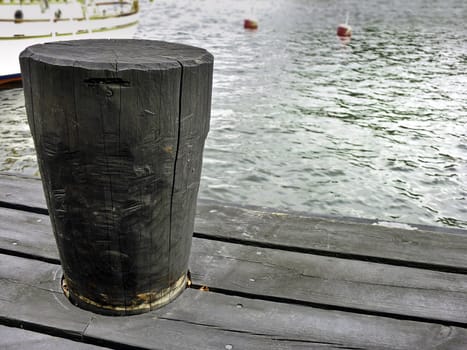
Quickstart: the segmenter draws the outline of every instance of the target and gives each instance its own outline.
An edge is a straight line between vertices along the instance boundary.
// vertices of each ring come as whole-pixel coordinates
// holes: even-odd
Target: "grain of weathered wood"
[[[190,261],[193,282],[229,291],[230,290],[276,298],[361,310],[400,315],[467,324],[467,275],[449,273],[360,261],[343,259],[306,254],[211,241],[204,239],[194,239],[192,257]]]
[[[168,302],[181,292],[185,282],[201,167],[203,146],[209,128],[213,58],[207,51],[190,46],[145,40],[83,40],[37,45],[27,48],[20,56],[28,118],[34,140],[49,210],[70,297],[82,306],[113,314],[127,314],[147,311]]]
[[[0,254],[0,306],[1,322],[11,322],[19,326],[24,322],[30,327],[50,327],[57,335],[81,337],[87,342],[95,342],[104,345],[112,343],[150,349],[226,349],[226,345],[231,345],[233,349],[367,349],[407,349],[414,350],[447,349],[462,349],[467,340],[467,329],[374,316],[360,315],[338,311],[321,310],[310,307],[244,298],[194,290],[188,290],[171,304],[150,313],[129,317],[109,317],[90,313],[72,306],[62,294],[58,292],[57,265]],[[7,308],[3,307],[7,302],[17,307]],[[11,291],[6,295],[5,290]]]
[[[56,244],[53,235],[49,216],[21,211],[12,209],[0,208],[0,250],[4,250],[11,251],[24,256],[32,256],[37,259],[54,262],[58,262],[59,258]]]
[[[62,350],[60,349],[75,350],[103,350],[108,348],[73,341],[57,337],[12,327],[0,326],[0,349],[5,350],[48,350],[55,349]]]
[[[379,226],[350,220],[316,217],[278,211],[262,208],[252,208],[229,205],[199,199],[195,224],[195,231],[213,238],[232,239],[301,251],[317,250],[329,253],[349,254],[362,259],[369,257],[389,259],[403,263],[417,263],[443,267],[459,271],[467,271],[467,231],[458,229],[426,228],[415,230],[408,230]],[[16,204],[30,203],[33,207],[46,208],[38,179],[13,176],[2,174],[0,178],[0,187],[5,189],[5,193],[0,193],[0,201]]]
[[[259,294],[263,297],[283,298],[305,303],[316,303],[338,308],[353,308],[370,313],[382,312],[429,319],[467,323],[467,275],[456,274],[353,260],[335,258],[227,243],[195,238],[190,259],[190,268],[194,283],[237,293]],[[58,258],[47,217],[39,214],[29,214],[23,217],[20,211],[0,209],[0,249],[41,256],[52,260]],[[35,241],[27,232],[28,227],[35,232]]]
[[[41,179],[34,177],[28,177],[17,174],[0,173],[0,205],[6,205],[26,207],[46,212],[47,210]]]
[[[245,240],[287,249],[304,251],[308,249],[331,253],[356,255],[355,258],[375,257],[403,263],[418,263],[456,269],[467,274],[467,230],[420,226],[419,230],[415,225],[411,225],[413,229],[390,227],[384,227],[385,223],[380,223],[376,221],[325,217],[315,217],[297,213],[276,211],[266,208],[241,207],[213,202],[205,201],[199,204],[195,225],[196,231],[212,237],[218,237],[225,239]]]
[[[31,260],[4,255],[0,255],[0,309],[3,317],[13,320],[20,320],[27,322],[40,323],[48,327],[60,328],[63,333],[78,336],[86,329],[90,319],[90,313],[72,306],[66,298],[60,288],[61,270],[60,266]],[[73,309],[72,316],[67,314]],[[47,295],[45,299],[40,296]]]

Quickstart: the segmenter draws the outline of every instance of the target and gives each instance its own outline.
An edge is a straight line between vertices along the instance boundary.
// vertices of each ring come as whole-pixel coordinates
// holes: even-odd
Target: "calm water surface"
[[[216,56],[211,129],[206,145],[200,197],[227,202],[260,205],[322,214],[352,216],[410,223],[451,226],[467,228],[467,86],[467,3],[463,0],[364,1],[302,0],[178,0],[156,0],[153,5],[142,4],[143,13],[136,37],[181,42],[206,48]],[[22,90],[0,91],[0,170],[37,175],[37,167],[25,115]],[[341,43],[335,36],[336,25],[345,20],[347,11],[354,35],[349,43]],[[246,17],[253,17],[259,20],[259,31],[245,31],[242,26]]]

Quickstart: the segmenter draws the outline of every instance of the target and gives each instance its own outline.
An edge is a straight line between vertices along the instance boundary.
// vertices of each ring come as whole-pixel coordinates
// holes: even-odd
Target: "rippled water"
[[[321,214],[352,216],[412,223],[467,227],[467,30],[465,24],[467,5],[464,0],[363,1],[303,0],[216,0],[156,0],[153,5],[143,4],[143,14],[137,37],[180,42],[205,47],[216,56],[211,129],[206,145],[200,196],[223,201],[305,211]],[[0,170],[33,174],[37,171],[25,116],[21,90],[0,91],[0,138]],[[347,11],[354,35],[349,43],[342,43],[335,35],[336,26],[345,20]],[[257,17],[260,30],[247,32],[241,25],[246,17]]]

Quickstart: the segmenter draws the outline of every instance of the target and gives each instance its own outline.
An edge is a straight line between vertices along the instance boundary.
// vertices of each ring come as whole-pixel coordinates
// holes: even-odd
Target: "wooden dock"
[[[60,289],[61,268],[39,179],[2,174],[0,178],[0,349],[218,349],[222,350],[255,349],[467,349],[467,231],[432,227],[390,227],[386,224],[363,220],[316,217],[299,213],[286,213],[260,208],[234,206],[199,200],[190,265],[192,284],[172,303],[156,311],[135,316],[113,317],[98,315],[72,306]]]

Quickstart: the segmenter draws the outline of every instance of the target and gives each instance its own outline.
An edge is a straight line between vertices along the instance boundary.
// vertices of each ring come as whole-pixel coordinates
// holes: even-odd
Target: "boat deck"
[[[199,200],[190,265],[192,283],[177,300],[161,309],[137,316],[115,317],[98,315],[73,307],[60,289],[61,268],[39,179],[3,174],[0,178],[0,349],[103,349],[327,349],[467,349],[467,230],[407,226],[393,227],[389,224],[363,220],[312,216],[301,213],[278,212],[268,209],[228,205]]]

